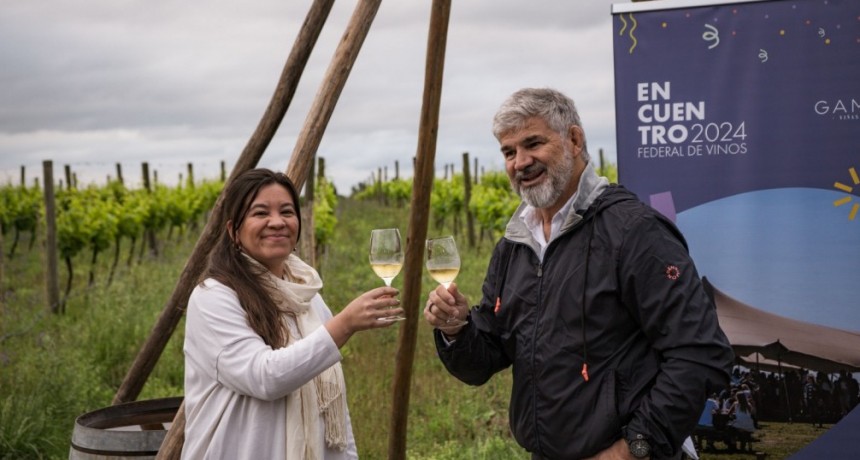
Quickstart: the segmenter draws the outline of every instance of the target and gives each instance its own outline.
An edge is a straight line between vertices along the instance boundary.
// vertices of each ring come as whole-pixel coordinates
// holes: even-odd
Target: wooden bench
[[[697,450],[702,451],[705,443],[709,447],[714,447],[714,443],[718,441],[726,445],[728,450],[736,450],[736,445],[737,431],[728,425],[730,417],[728,414],[714,413],[712,421],[713,426],[697,426],[693,432],[693,437]]]
[[[730,420],[730,416],[726,414],[713,414],[713,427],[697,426],[694,430],[692,437],[698,451],[702,451],[705,443],[709,448],[716,449],[714,443],[719,441],[726,445],[726,451],[733,452],[741,451],[754,452],[753,443],[757,441],[753,434],[745,431],[736,429],[729,424]]]

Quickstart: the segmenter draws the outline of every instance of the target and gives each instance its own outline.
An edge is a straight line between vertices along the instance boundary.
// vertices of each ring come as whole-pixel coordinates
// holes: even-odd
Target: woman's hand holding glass
[[[400,234],[398,228],[390,228],[388,229],[375,229],[371,231],[371,236],[369,256],[370,263],[373,270],[384,281],[386,286],[391,286],[391,282],[400,272],[404,259]],[[379,319],[382,321],[397,321],[406,319],[402,314],[398,314]]]
[[[383,286],[375,288],[354,299],[336,315],[324,325],[339,348],[343,346],[354,333],[366,330],[391,326],[394,322],[383,319],[395,315],[403,315],[403,310],[397,297],[399,291],[392,287]]]

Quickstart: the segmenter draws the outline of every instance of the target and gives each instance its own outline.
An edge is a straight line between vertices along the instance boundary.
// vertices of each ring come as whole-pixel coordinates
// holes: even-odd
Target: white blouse
[[[186,426],[182,459],[269,459],[284,458],[286,450],[286,397],[342,358],[339,350],[325,327],[321,327],[286,348],[272,350],[248,324],[245,311],[241,308],[235,291],[212,279],[207,279],[203,285],[195,288],[189,299],[185,329],[185,400]],[[325,447],[323,421],[321,416],[317,451],[324,451],[325,460],[357,459],[358,455],[347,410],[347,449],[343,452]],[[332,313],[318,294],[310,302],[323,324],[332,318]],[[289,334],[299,334],[293,323]]]

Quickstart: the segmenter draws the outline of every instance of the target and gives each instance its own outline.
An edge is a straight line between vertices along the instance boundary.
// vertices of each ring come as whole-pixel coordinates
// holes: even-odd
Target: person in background
[[[720,415],[720,405],[717,399],[719,397],[714,393],[709,396],[706,400],[701,414],[697,423],[696,430],[700,435],[696,440],[696,445],[699,450],[702,450],[703,446],[702,439],[707,437],[707,448],[711,450],[715,450],[714,442],[712,437],[708,437],[708,434],[712,433],[714,429],[714,415]]]
[[[803,398],[805,413],[813,427],[817,426],[822,428],[821,411],[821,401],[819,388],[814,376],[811,374],[807,374],[805,383],[803,387]]]
[[[849,413],[853,409],[852,392],[854,392],[856,397],[856,391],[853,387],[850,376],[846,370],[840,370],[838,379],[835,384],[835,390],[836,396],[839,406],[839,418],[843,417]]]
[[[752,451],[752,435],[756,430],[752,416],[752,409],[748,399],[742,392],[738,392],[730,411],[733,417],[729,424],[735,431],[737,435],[736,438],[738,442],[737,449],[744,451]]]
[[[503,369],[513,366],[513,386],[510,404],[510,425],[517,442],[537,459],[552,458],[681,458],[681,447],[695,427],[707,395],[729,385],[733,353],[718,323],[714,304],[705,291],[683,238],[675,225],[622,187],[598,175],[587,151],[585,134],[573,101],[556,90],[527,88],[516,92],[505,101],[493,120],[493,132],[498,140],[511,185],[523,200],[493,251],[478,304],[473,308],[456,284],[431,290],[423,315],[433,328],[438,355],[448,371],[466,384],[481,385]]]
[[[226,226],[212,253],[202,282],[194,290],[189,299],[185,330],[185,401],[186,423],[182,459],[354,459],[358,456],[350,422],[339,349],[358,331],[391,326],[380,318],[402,313],[395,288],[379,287],[358,296],[334,317],[318,292],[324,287],[318,273],[293,253],[300,235],[299,196],[293,184],[284,174],[258,168],[238,175],[226,188],[221,212]]]
[[[754,423],[756,429],[758,429],[758,424],[757,409],[753,392],[750,388],[751,381],[747,383],[742,383],[738,392],[738,397],[746,398],[748,403],[750,407],[750,413]]]

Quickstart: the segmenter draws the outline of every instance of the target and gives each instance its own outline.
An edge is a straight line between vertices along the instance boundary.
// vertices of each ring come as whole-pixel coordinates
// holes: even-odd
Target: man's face
[[[527,120],[522,128],[503,134],[500,139],[501,151],[505,159],[505,167],[513,190],[527,203],[536,208],[548,208],[556,205],[564,195],[565,201],[573,191],[569,190],[575,167],[574,156],[567,146],[563,137],[557,132],[551,129],[542,118],[534,117]]]

